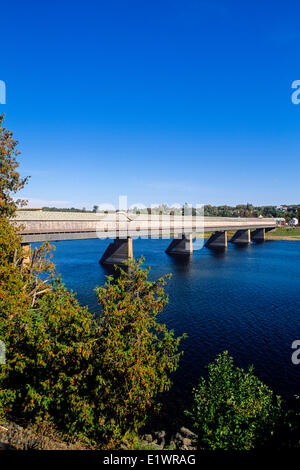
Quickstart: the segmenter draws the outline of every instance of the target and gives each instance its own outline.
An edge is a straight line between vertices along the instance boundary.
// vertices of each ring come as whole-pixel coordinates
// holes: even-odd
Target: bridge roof
[[[159,237],[170,238],[175,235],[196,233],[263,228],[271,229],[276,227],[276,219],[270,218],[255,218],[199,217],[192,216],[188,217],[164,215],[159,215],[114,213],[110,214],[59,212],[18,211],[14,223],[21,226],[22,242],[26,243],[37,242],[92,238],[125,238],[126,236],[155,238]]]

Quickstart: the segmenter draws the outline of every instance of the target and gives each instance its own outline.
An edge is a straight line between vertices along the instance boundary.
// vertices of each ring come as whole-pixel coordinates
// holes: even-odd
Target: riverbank
[[[266,239],[269,240],[286,240],[295,241],[299,240],[300,242],[300,228],[296,227],[297,228],[287,227],[279,227],[274,230],[266,234]]]
[[[12,422],[4,422],[0,421],[0,450],[66,450],[103,450],[101,443],[92,445],[82,441],[76,440],[72,442],[67,442],[57,430],[53,424],[45,422],[38,425],[30,425],[25,428],[18,425]],[[115,449],[130,450],[188,450],[186,451],[196,450],[197,446],[197,435],[193,432],[182,425],[179,430],[172,434],[164,430],[140,435],[134,434],[127,434],[123,439],[116,443]]]
[[[283,241],[300,241],[300,235],[299,237],[285,236],[275,236],[277,235],[272,236],[268,235],[270,236],[266,236],[266,240]]]
[[[293,241],[300,241],[300,228],[284,227],[279,227],[265,234],[267,235],[265,236],[266,240],[275,240],[280,241],[278,240]],[[207,232],[205,233],[204,234],[204,239],[208,239],[214,233]],[[235,232],[233,231],[229,231],[227,232],[228,240],[233,236]]]

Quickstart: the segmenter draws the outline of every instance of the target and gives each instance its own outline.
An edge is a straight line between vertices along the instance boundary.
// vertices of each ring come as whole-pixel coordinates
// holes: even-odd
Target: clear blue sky
[[[193,202],[219,204],[253,203],[260,204],[300,203],[299,177],[300,169],[300,107],[291,103],[291,82],[300,78],[300,5],[298,1],[241,0],[121,1],[63,1],[10,1],[1,4],[1,57],[0,78],[7,84],[7,104],[0,107],[6,114],[6,123],[20,142],[22,172],[33,176],[22,194],[31,199],[31,206],[47,205],[87,207],[103,202],[116,203],[119,194],[127,194],[130,203],[174,203]]]

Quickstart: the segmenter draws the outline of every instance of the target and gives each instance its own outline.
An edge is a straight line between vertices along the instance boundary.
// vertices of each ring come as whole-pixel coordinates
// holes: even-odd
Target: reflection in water
[[[180,255],[168,254],[168,256],[172,265],[173,273],[174,269],[179,272],[186,272],[190,270],[192,262],[193,262],[193,257],[190,255]]]
[[[227,247],[223,247],[225,248],[219,248],[211,249],[210,251],[212,256],[218,258],[224,258],[227,254]]]
[[[118,278],[120,274],[120,269],[125,270],[123,271],[128,271],[128,266],[124,265],[126,264],[120,266],[107,264],[101,266],[106,276],[111,276],[111,274],[114,278]]]
[[[241,250],[247,250],[251,249],[252,246],[247,244],[237,243],[232,243],[232,246],[236,248],[234,249]]]

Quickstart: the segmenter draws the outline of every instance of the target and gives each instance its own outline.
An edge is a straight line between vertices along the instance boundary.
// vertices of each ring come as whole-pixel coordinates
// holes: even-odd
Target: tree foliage
[[[88,383],[86,379],[90,371],[89,357],[91,353],[91,335],[92,315],[85,309],[80,306],[72,294],[67,291],[59,280],[52,280],[52,289],[43,294],[38,300],[34,308],[28,305],[26,310],[19,312],[10,319],[1,321],[1,330],[5,330],[4,338],[7,351],[7,361],[0,371],[0,377],[1,389],[0,396],[7,415],[17,421],[24,418],[26,422],[47,420],[52,421],[66,433],[74,434],[87,431],[89,418],[86,405],[88,393],[87,389]]]
[[[247,450],[265,445],[273,438],[283,414],[281,399],[273,396],[273,392],[254,375],[252,366],[246,371],[234,366],[232,358],[225,352],[217,357],[215,361],[208,366],[208,379],[201,378],[199,385],[194,391],[194,407],[191,416],[193,420],[195,429],[199,437],[199,445],[209,449],[238,450]]]
[[[180,353],[176,353],[181,338],[175,338],[173,332],[168,330],[165,325],[158,322],[157,317],[162,311],[168,300],[164,287],[169,275],[160,278],[156,281],[148,280],[149,269],[142,269],[143,258],[137,261],[128,261],[128,269],[121,269],[117,278],[110,276],[105,286],[97,289],[98,301],[102,307],[102,313],[98,321],[97,332],[99,336],[97,357],[102,373],[97,392],[106,404],[107,417],[111,419],[113,425],[124,431],[126,427],[137,430],[145,421],[149,410],[156,405],[156,399],[157,395],[169,389],[171,384],[169,374],[177,368]]]
[[[21,178],[17,169],[19,165],[17,161],[17,157],[20,153],[17,149],[18,142],[14,140],[12,132],[3,127],[4,119],[3,113],[0,117],[0,216],[13,216],[18,205],[22,205],[26,202],[19,199],[15,201],[12,194],[16,194],[19,190],[23,188],[29,178]]]
[[[73,293],[68,292],[59,279],[52,274],[49,281],[50,287],[41,294],[32,306],[32,296],[27,295],[24,279],[20,275],[17,295],[14,287],[12,296],[4,298],[1,304],[0,331],[7,348],[7,363],[0,368],[0,400],[8,416],[16,420],[39,422],[46,420],[54,422],[60,430],[71,436],[85,436],[95,441],[106,442],[110,439],[116,440],[129,430],[137,430],[143,424],[152,408],[158,409],[157,399],[159,394],[170,387],[169,373],[176,369],[180,355],[176,352],[180,339],[175,337],[164,325],[157,322],[156,317],[167,301],[163,288],[165,281],[164,277],[155,282],[147,281],[148,270],[141,269],[141,261],[131,263],[129,272],[122,270],[118,279],[109,278],[106,286],[97,289],[98,298],[102,308],[102,314],[96,319],[84,308],[79,305]]]

